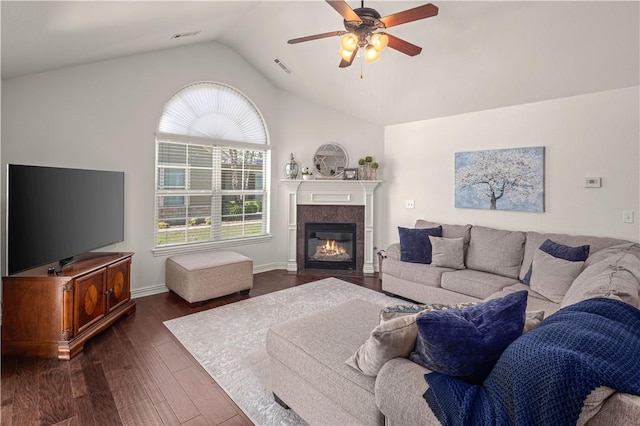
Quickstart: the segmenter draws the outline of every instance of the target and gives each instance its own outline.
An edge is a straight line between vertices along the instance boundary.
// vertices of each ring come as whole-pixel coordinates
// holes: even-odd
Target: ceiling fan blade
[[[410,56],[415,56],[421,53],[422,48],[390,34],[386,34],[389,38],[388,44],[387,46],[396,50],[400,51],[400,52]]]
[[[332,7],[347,21],[362,22],[361,18],[357,15],[351,7],[343,0],[326,0],[327,3]]]
[[[293,44],[325,38],[343,35],[347,32],[342,30],[343,31],[336,31],[318,34],[294,39],[288,40],[287,44]]]
[[[350,66],[353,62],[357,54],[357,50],[358,52],[357,48],[352,54],[349,60],[342,59],[339,65],[339,68],[345,68]]]
[[[379,19],[385,26],[387,28],[406,23],[434,16],[438,14],[438,7],[430,3],[425,5],[410,9],[390,15],[383,17]]]

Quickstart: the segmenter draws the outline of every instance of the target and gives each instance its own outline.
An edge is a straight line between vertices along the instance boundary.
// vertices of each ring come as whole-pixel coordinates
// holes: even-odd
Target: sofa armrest
[[[402,425],[441,425],[422,396],[429,386],[423,377],[429,370],[405,358],[394,358],[386,363],[381,369],[377,376],[375,384],[375,397],[378,408],[386,417],[387,426]]]
[[[640,396],[633,395],[619,392],[616,392],[606,400],[601,409],[586,425],[591,426],[630,425],[636,424],[640,416]]]
[[[392,258],[400,261],[401,255],[400,243],[393,243],[395,244],[391,244],[386,250],[386,253],[388,258]]]

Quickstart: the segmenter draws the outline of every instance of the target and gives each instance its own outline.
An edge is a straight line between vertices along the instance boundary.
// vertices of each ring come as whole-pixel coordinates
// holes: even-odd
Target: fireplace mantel
[[[281,180],[288,190],[288,248],[287,271],[296,272],[298,268],[296,256],[297,251],[297,205],[341,205],[364,206],[364,254],[363,273],[374,273],[374,255],[373,251],[374,223],[374,190],[381,181],[367,180]]]

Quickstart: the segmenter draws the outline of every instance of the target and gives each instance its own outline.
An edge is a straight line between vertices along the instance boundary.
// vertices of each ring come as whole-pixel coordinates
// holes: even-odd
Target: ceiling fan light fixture
[[[353,33],[347,33],[341,37],[341,45],[343,50],[350,52],[351,52],[355,51],[358,47],[358,43],[359,41],[357,35]]]
[[[351,61],[352,55],[353,55],[353,51],[349,51],[344,49],[341,49],[337,52],[340,57],[346,61]]]
[[[370,39],[370,43],[379,53],[387,47],[389,40],[389,36],[385,33],[375,33],[371,35]]]
[[[379,51],[372,45],[370,44],[369,43],[365,49],[365,59],[366,63],[372,63],[380,59],[381,56]]]

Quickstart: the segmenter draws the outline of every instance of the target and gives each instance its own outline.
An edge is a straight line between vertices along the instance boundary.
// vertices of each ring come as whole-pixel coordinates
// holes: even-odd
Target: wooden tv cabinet
[[[56,264],[46,265],[3,278],[2,317],[2,355],[37,357],[55,357],[67,361],[82,351],[87,340],[106,329],[122,316],[135,311],[135,303],[130,297],[130,272],[132,253],[102,253],[90,252],[91,257],[67,266],[57,275],[47,271]]]

